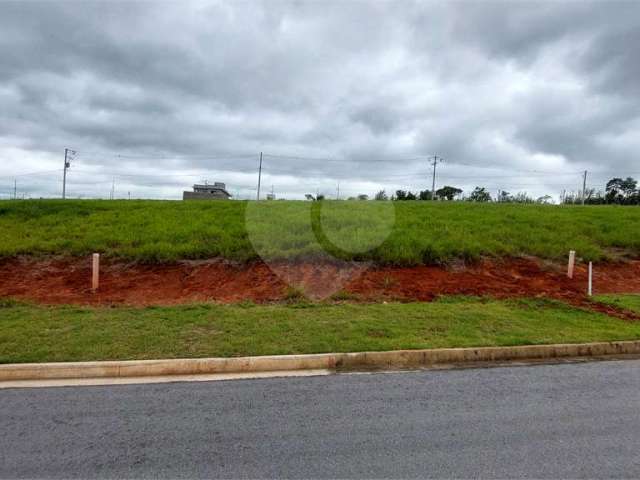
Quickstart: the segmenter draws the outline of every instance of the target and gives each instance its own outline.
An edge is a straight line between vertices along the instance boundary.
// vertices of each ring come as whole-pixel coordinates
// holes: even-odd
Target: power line
[[[204,176],[215,173],[228,172],[246,174],[254,173],[254,170],[246,170],[242,171],[236,170],[229,170],[222,169],[218,170],[211,170],[188,174],[142,174],[144,173],[131,174],[115,172],[107,172],[83,170],[74,170],[74,172],[97,175],[103,175],[121,177],[132,177],[136,178],[155,177],[159,178],[166,177],[193,177]]]
[[[233,153],[225,154],[218,152],[214,153],[196,154],[169,154],[165,153],[159,154],[130,154],[114,152],[94,151],[88,151],[81,149],[75,149],[76,152],[81,155],[96,155],[107,157],[111,157],[133,159],[163,159],[167,160],[178,159],[187,159],[191,158],[214,159],[241,158],[250,158],[255,157],[255,153]]]
[[[353,158],[349,159],[345,158],[313,157],[304,156],[282,155],[265,153],[264,156],[275,158],[295,160],[307,160],[323,162],[356,162],[360,163],[367,162],[385,162],[414,161],[424,160],[425,156],[410,157],[408,158],[396,157],[380,158],[370,157],[359,159]]]
[[[54,170],[40,171],[39,171],[9,175],[0,176],[0,178],[11,178],[27,176],[34,176],[57,173],[60,171],[57,169]]]

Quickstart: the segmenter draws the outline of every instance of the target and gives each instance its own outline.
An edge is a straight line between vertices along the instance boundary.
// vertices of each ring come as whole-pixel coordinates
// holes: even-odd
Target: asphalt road
[[[74,387],[0,390],[0,477],[274,477],[542,477],[640,478],[640,361],[611,362],[465,370],[325,376],[321,377],[97,387]]]

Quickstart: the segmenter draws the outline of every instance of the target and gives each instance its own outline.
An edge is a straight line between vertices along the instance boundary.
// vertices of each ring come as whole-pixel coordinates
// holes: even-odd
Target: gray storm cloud
[[[581,170],[590,170],[590,184],[599,189],[610,176],[640,175],[637,153],[640,147],[640,66],[636,45],[640,44],[640,2],[516,2],[512,3],[462,2],[49,2],[0,2],[0,194],[9,195],[15,179],[30,197],[59,194],[60,172],[64,147],[78,150],[69,176],[72,196],[106,196],[115,181],[120,195],[177,198],[183,188],[204,179],[225,181],[241,198],[254,196],[258,152],[264,151],[264,185],[291,199],[319,191],[332,196],[339,186],[343,196],[400,188],[416,190],[430,188],[428,156],[436,153],[446,158],[437,181],[469,190],[475,186],[556,195],[564,189],[579,189]]]

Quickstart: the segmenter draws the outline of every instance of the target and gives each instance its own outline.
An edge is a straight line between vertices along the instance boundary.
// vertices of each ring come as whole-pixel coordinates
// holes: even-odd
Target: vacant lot
[[[218,257],[241,261],[256,259],[282,260],[323,258],[324,250],[345,260],[369,260],[382,264],[412,265],[445,262],[455,259],[476,259],[483,255],[496,256],[531,255],[546,259],[562,259],[571,248],[588,261],[605,259],[613,249],[622,249],[636,256],[640,253],[640,208],[609,206],[556,206],[423,202],[260,202],[94,201],[66,201],[34,200],[0,203],[0,256],[59,254],[77,256],[99,251],[113,257],[154,262]]]
[[[589,342],[640,339],[640,322],[627,321],[569,306],[560,302],[547,300],[495,300],[476,298],[449,297],[430,303],[349,304],[235,305],[196,304],[192,306],[133,308],[48,307],[0,301],[0,363],[128,359],[285,354],[377,350]]]

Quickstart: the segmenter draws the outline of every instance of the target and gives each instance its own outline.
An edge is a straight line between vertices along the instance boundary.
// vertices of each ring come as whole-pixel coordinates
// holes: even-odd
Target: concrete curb
[[[0,381],[133,377],[260,372],[270,372],[300,370],[342,370],[406,368],[442,365],[462,365],[472,363],[555,359],[560,358],[599,357],[640,354],[640,341],[601,342],[599,343],[542,345],[506,347],[456,348],[348,353],[339,353],[223,358],[172,359],[160,360],[41,363],[0,365]]]

